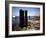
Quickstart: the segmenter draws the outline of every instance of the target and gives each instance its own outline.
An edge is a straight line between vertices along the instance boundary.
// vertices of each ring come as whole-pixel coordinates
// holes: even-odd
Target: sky
[[[41,14],[40,13],[40,8],[36,8],[28,7],[12,7],[12,12],[13,16],[19,16],[19,11],[20,9],[27,10],[27,16],[33,16]]]

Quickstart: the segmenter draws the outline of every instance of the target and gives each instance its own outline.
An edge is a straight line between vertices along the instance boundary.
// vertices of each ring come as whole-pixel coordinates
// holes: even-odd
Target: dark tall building
[[[20,9],[20,26],[21,28],[26,27],[27,27],[27,10],[23,11],[25,10]],[[25,17],[24,15],[25,13]]]
[[[25,27],[27,27],[27,10],[24,11],[25,15],[24,24]]]
[[[20,27],[23,28],[24,26],[24,10],[20,9]]]

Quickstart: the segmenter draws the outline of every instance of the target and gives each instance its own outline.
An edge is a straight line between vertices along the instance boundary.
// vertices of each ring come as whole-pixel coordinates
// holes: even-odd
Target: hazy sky
[[[19,16],[19,11],[20,9],[27,10],[27,15],[30,16],[39,15],[40,13],[40,8],[36,8],[28,7],[12,7],[12,12],[13,16]]]

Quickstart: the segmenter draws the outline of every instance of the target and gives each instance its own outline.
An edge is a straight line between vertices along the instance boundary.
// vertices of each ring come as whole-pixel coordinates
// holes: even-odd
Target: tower
[[[24,24],[25,27],[27,27],[27,10],[24,11],[25,15]]]
[[[20,9],[20,26],[21,28],[26,27],[27,27],[27,10],[24,10]]]
[[[20,27],[23,28],[24,26],[24,10],[20,9]]]

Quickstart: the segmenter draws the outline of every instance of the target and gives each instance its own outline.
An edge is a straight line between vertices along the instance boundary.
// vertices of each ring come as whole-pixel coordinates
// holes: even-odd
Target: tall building
[[[24,10],[20,9],[20,26],[21,28],[26,27],[27,27],[27,10]]]
[[[24,18],[25,16],[24,22],[24,26],[27,27],[27,10],[24,11],[25,15]]]
[[[24,10],[20,9],[20,27],[23,28],[24,26]]]

